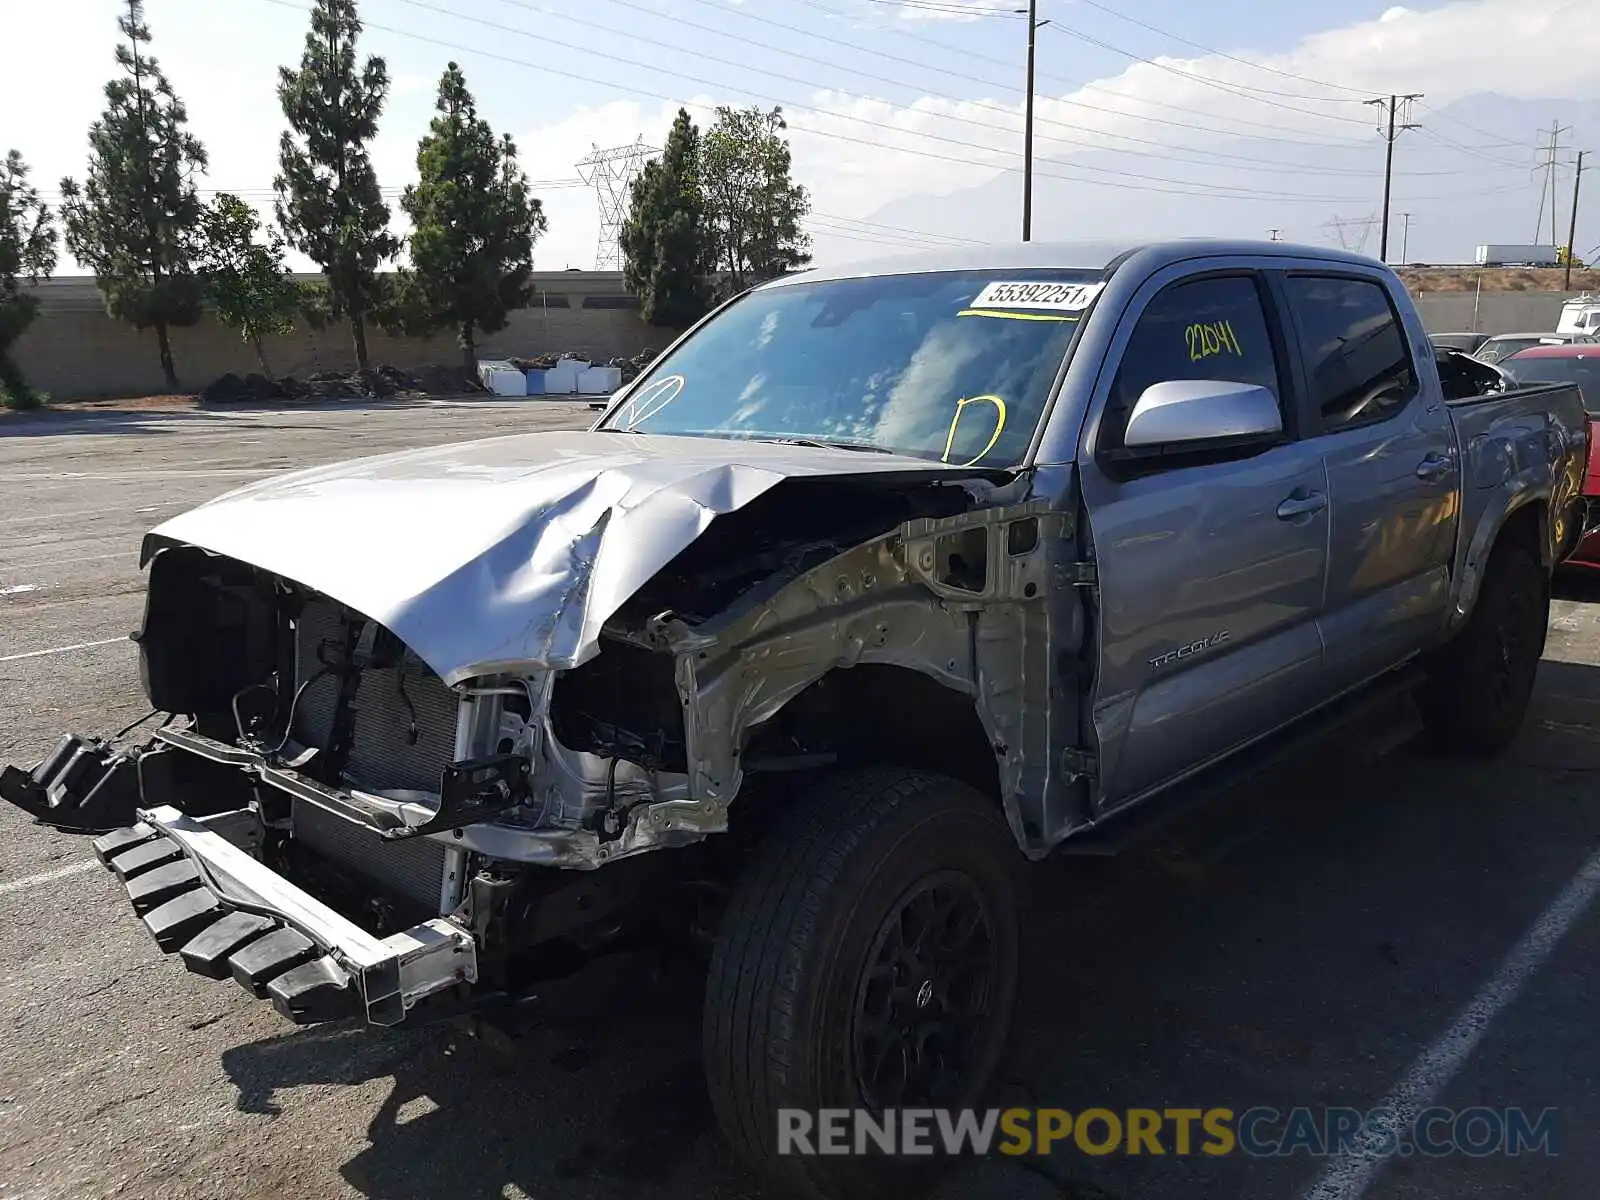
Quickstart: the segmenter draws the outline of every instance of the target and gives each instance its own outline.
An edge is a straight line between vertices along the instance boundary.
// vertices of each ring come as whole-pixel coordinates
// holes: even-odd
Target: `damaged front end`
[[[727,449],[670,446],[597,434],[547,439],[538,470],[494,442],[427,503],[410,487],[420,454],[334,475],[309,473],[203,506],[150,535],[145,622],[137,633],[143,686],[165,723],[133,747],[68,739],[32,770],[6,769],[0,794],[49,824],[111,832],[95,844],[158,944],[199,974],[235,980],[297,1022],[356,1016],[380,1025],[512,997],[563,962],[611,945],[636,918],[719,871],[706,855],[653,855],[730,831],[730,805],[753,782],[881,754],[937,765],[995,795],[1026,853],[1036,856],[1087,811],[1053,750],[1077,737],[1076,695],[1029,665],[1075,655],[1081,622],[1072,573],[1078,530],[1013,476],[819,450],[758,448],[737,466],[694,457]],[[335,492],[363,531],[337,548],[308,535],[303,503]],[[917,705],[917,719],[880,732],[884,706]]]

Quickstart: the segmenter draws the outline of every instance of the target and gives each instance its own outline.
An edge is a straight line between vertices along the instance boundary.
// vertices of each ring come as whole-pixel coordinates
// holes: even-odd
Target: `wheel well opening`
[[[1502,527],[1497,540],[1502,543],[1519,543],[1535,553],[1546,566],[1551,566],[1547,539],[1544,535],[1548,518],[1548,506],[1546,501],[1538,500],[1527,503],[1509,516]]]
[[[755,732],[745,753],[746,767],[798,753],[827,754],[837,766],[894,765],[922,769],[959,779],[1000,803],[1000,781],[996,752],[979,717],[973,699],[917,671],[892,665],[866,664],[831,671],[798,696]]]

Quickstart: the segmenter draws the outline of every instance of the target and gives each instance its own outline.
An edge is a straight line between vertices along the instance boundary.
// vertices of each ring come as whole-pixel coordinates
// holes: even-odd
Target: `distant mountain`
[[[1221,235],[1262,238],[1274,227],[1287,240],[1339,245],[1331,220],[1361,223],[1381,211],[1383,140],[1374,132],[1369,155],[1242,138],[1173,153],[1194,163],[1150,158],[1131,151],[1098,151],[1035,163],[1034,239]],[[1543,174],[1535,172],[1538,132],[1557,118],[1574,132],[1563,134],[1561,161],[1568,164],[1586,137],[1595,148],[1593,177],[1586,164],[1576,243],[1581,256],[1600,247],[1600,101],[1524,101],[1481,93],[1433,111],[1418,108],[1413,117],[1424,128],[1400,134],[1395,147],[1395,187],[1391,210],[1390,260],[1415,262],[1468,263],[1477,244],[1532,242]],[[866,216],[873,223],[950,236],[1012,242],[1019,236],[1021,176],[1009,172],[975,187],[949,194],[904,196]],[[1058,173],[1114,181],[1085,167],[1224,187],[1323,197],[1312,201],[1241,200],[1217,193],[1173,194],[1118,185],[1082,184],[1049,177]],[[1565,243],[1573,177],[1569,166],[1557,173],[1558,236],[1552,237],[1547,199],[1540,241]],[[1372,176],[1293,173],[1299,168],[1371,170]],[[1125,182],[1180,193],[1183,186],[1131,178]],[[1380,240],[1375,222],[1363,250],[1376,256]],[[1361,225],[1345,225],[1345,236],[1355,243]],[[1403,237],[1403,212],[1411,212],[1409,237]],[[1255,169],[1264,162],[1280,165],[1281,171]],[[825,235],[817,235],[819,250],[829,251]]]

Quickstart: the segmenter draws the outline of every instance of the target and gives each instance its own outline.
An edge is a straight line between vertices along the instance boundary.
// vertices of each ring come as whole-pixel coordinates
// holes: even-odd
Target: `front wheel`
[[[836,776],[802,799],[767,835],[734,891],[713,956],[705,1005],[704,1044],[709,1090],[720,1124],[736,1152],[751,1166],[801,1196],[826,1197],[912,1191],[922,1179],[900,1159],[795,1155],[804,1143],[779,1138],[780,1109],[808,1115],[787,1117],[794,1132],[824,1109],[864,1110],[879,1120],[886,1109],[972,1107],[990,1084],[1004,1049],[1016,987],[1018,947],[1013,841],[995,805],[963,783],[911,769],[871,768]]]
[[[1485,758],[1500,752],[1515,736],[1525,717],[1546,639],[1550,598],[1550,578],[1533,549],[1522,541],[1506,540],[1493,548],[1474,609],[1460,632],[1437,652],[1429,666],[1422,706],[1429,743],[1440,751],[1464,757]]]

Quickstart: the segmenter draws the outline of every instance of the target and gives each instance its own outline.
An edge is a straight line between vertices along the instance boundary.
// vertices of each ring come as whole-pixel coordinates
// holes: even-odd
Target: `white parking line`
[[[4,656],[0,656],[0,663],[4,663],[26,659],[49,656],[81,649],[96,647],[130,640],[125,636],[117,637],[86,642]]]
[[[30,603],[27,598],[14,603],[0,602],[0,613],[12,609],[20,610],[24,608],[30,618],[39,614],[85,603],[114,601],[120,598],[129,597],[136,599],[142,599],[145,593],[142,587],[133,587],[122,591],[104,592],[62,600]]]
[[[166,470],[107,472],[59,472],[28,474],[0,474],[0,484],[11,483],[57,481],[66,482],[95,481],[140,481],[150,479],[200,479],[266,475],[285,471],[284,467],[265,468],[172,469]]]
[[[138,549],[91,555],[73,556],[13,564],[7,564],[0,560],[0,568],[10,571],[19,571],[46,566],[65,566],[71,564],[106,560],[118,558],[137,558],[140,552]],[[109,536],[124,536],[118,534]]]
[[[25,516],[0,519],[0,525],[16,525],[41,522],[91,518],[112,515],[135,515],[155,511],[159,508],[167,508],[186,505],[191,506],[198,504],[199,500],[169,500],[157,505],[135,509],[126,503],[113,506],[57,512],[36,513]]]
[[[0,895],[23,890],[36,885],[87,872],[99,866],[99,862],[93,859],[74,863],[67,866],[25,877],[0,883]]]
[[[1573,923],[1586,912],[1600,890],[1600,856],[1597,852],[1584,866],[1518,941],[1489,980],[1455,1018],[1451,1026],[1421,1053],[1401,1080],[1376,1107],[1393,1113],[1394,1129],[1404,1135],[1471,1056],[1495,1017],[1514,1000],[1526,982],[1544,963]],[[1362,1131],[1356,1147],[1333,1158],[1316,1182],[1303,1194],[1304,1200],[1355,1200],[1364,1195],[1386,1160],[1373,1151],[1384,1136],[1382,1131]]]

